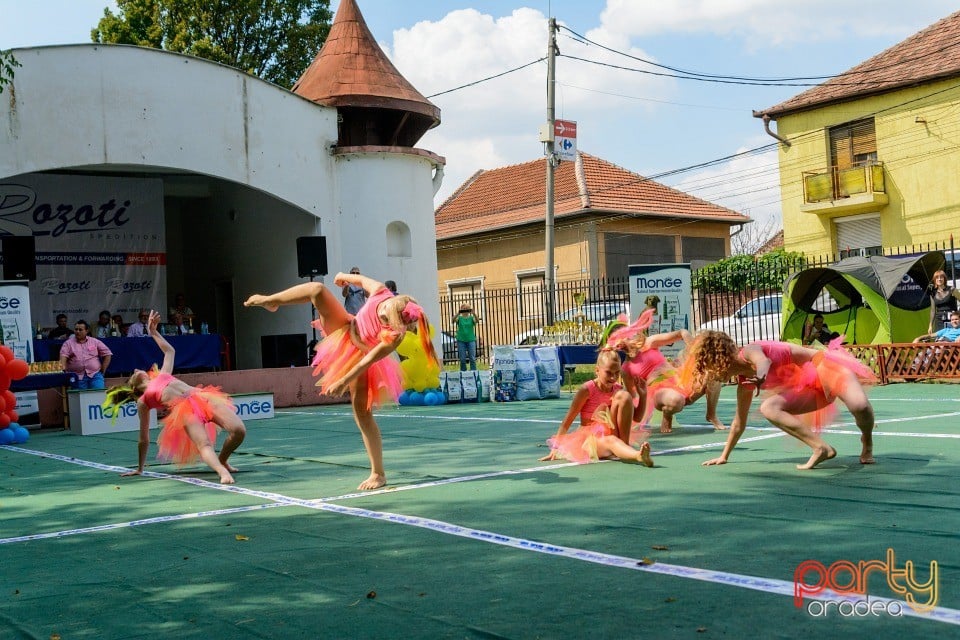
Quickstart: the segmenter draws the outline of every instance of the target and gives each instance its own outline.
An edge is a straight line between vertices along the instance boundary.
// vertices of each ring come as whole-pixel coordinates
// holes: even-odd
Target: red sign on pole
[[[555,153],[561,160],[576,161],[577,128],[577,123],[574,121],[562,120],[554,120]]]

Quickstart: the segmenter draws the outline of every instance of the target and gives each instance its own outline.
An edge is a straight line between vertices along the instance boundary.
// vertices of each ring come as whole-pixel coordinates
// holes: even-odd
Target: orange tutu
[[[326,394],[333,383],[341,379],[364,357],[365,353],[354,344],[350,337],[347,327],[343,327],[323,339],[318,345],[313,363],[315,375],[322,375],[317,383],[322,394]],[[379,406],[388,401],[396,402],[403,391],[401,370],[398,362],[391,357],[385,357],[373,363],[365,372],[367,387],[367,409]]]
[[[186,424],[191,420],[198,420],[203,423],[211,444],[215,443],[218,426],[212,421],[216,410],[221,407],[236,412],[231,398],[218,387],[207,387],[200,385],[190,395],[174,399],[169,404],[169,414],[161,421],[162,429],[157,440],[159,448],[157,458],[167,462],[171,461],[180,466],[195,463],[199,458],[199,450],[186,431]]]
[[[551,437],[546,441],[552,450],[571,462],[585,463],[598,461],[599,457],[597,449],[598,439],[602,437],[615,434],[612,420],[608,411],[597,411],[592,422],[581,426],[575,431]]]

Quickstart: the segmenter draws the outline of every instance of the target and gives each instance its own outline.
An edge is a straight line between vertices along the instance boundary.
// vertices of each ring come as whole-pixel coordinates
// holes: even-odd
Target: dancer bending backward
[[[427,320],[423,310],[409,295],[396,296],[382,283],[360,274],[346,274],[341,272],[334,277],[334,285],[339,288],[349,285],[359,286],[367,293],[367,299],[355,316],[348,313],[333,293],[321,283],[304,283],[270,295],[251,295],[244,304],[274,311],[281,305],[312,303],[320,316],[313,324],[325,337],[317,346],[314,360],[315,374],[323,374],[318,383],[321,394],[337,396],[349,390],[355,422],[360,430],[371,467],[371,475],[357,487],[361,490],[372,490],[387,484],[383,463],[381,434],[372,410],[388,398],[395,402],[403,389],[399,363],[388,356],[396,350],[407,331],[416,331],[424,350],[432,362],[436,363],[436,356],[429,335]]]
[[[155,366],[150,372],[135,370],[125,385],[109,388],[104,406],[106,415],[112,415],[122,403],[136,401],[139,415],[138,468],[120,475],[129,476],[142,474],[150,442],[149,433],[149,413],[151,409],[167,408],[168,414],[162,421],[163,428],[158,437],[158,459],[182,465],[191,464],[199,458],[220,475],[220,483],[233,484],[235,468],[228,464],[228,458],[244,440],[246,431],[229,396],[217,387],[190,386],[172,375],[175,359],[175,350],[157,330],[161,318],[159,312],[151,311],[148,320],[148,335],[154,339],[163,354],[163,363],[158,371]],[[229,434],[218,456],[213,449],[218,426]]]
[[[611,349],[604,349],[599,353],[595,368],[595,378],[581,385],[575,393],[568,411],[562,422],[556,435],[547,441],[553,451],[539,460],[546,461],[565,458],[571,461],[584,463],[614,456],[624,460],[633,460],[649,467],[653,466],[648,442],[643,442],[638,451],[628,444],[633,407],[630,396],[618,382],[621,371],[620,358],[617,352]],[[567,433],[578,413],[580,417],[580,427],[572,433]]]
[[[875,381],[872,371],[840,347],[842,336],[830,342],[827,349],[816,350],[789,343],[760,341],[751,343],[739,350],[728,334],[715,331],[704,331],[698,335],[689,350],[680,377],[695,389],[715,381],[723,381],[738,376],[737,407],[728,438],[721,456],[704,462],[704,466],[725,464],[745,429],[753,396],[763,391],[766,395],[760,407],[761,414],[777,427],[806,444],[813,450],[809,460],[796,468],[809,469],[836,456],[836,450],[820,437],[819,430],[827,424],[835,411],[834,400],[840,399],[854,417],[861,434],[862,449],[859,460],[863,464],[874,464],[872,436],[874,425],[874,412],[861,383]]]
[[[726,429],[716,415],[721,385],[719,381],[712,381],[702,390],[697,392],[682,388],[675,368],[658,349],[682,340],[688,343],[693,339],[688,331],[681,330],[647,336],[647,329],[652,322],[654,309],[646,309],[635,323],[613,332],[606,342],[606,346],[626,353],[627,359],[622,368],[622,376],[624,387],[634,400],[633,421],[645,426],[656,409],[662,413],[660,433],[672,433],[673,416],[706,394],[706,419],[718,430]]]

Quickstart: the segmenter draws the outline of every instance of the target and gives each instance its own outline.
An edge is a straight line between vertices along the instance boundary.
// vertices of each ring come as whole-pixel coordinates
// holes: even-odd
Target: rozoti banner
[[[58,313],[66,313],[70,324],[82,318],[94,324],[100,310],[106,309],[123,315],[125,321],[134,321],[139,308],[166,309],[166,253],[162,180],[32,174],[0,181],[0,235],[34,235],[36,246],[37,280],[30,283],[30,304],[34,322],[51,328]]]

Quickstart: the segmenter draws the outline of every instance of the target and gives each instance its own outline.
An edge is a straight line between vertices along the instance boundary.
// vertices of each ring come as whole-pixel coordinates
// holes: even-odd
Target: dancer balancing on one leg
[[[633,421],[645,426],[655,409],[662,413],[660,433],[672,433],[673,416],[702,396],[706,396],[706,418],[718,431],[726,428],[718,418],[716,413],[721,386],[719,382],[713,381],[697,392],[681,387],[675,366],[660,352],[660,348],[682,340],[688,343],[693,339],[690,333],[684,330],[648,335],[647,330],[652,322],[655,309],[646,309],[635,323],[612,332],[606,342],[607,346],[626,353],[627,358],[622,368],[623,386],[634,399]]]
[[[304,283],[270,295],[250,295],[244,306],[259,306],[273,312],[281,305],[312,303],[320,318],[313,323],[325,336],[317,347],[314,360],[315,374],[323,373],[319,383],[321,394],[340,395],[349,391],[355,421],[361,433],[371,467],[370,476],[358,486],[359,490],[372,490],[387,484],[383,463],[381,433],[373,415],[373,409],[386,399],[397,400],[402,389],[401,371],[397,360],[388,357],[401,343],[406,331],[416,331],[425,352],[433,363],[437,363],[424,310],[408,295],[395,296],[383,283],[359,274],[337,273],[333,284],[339,288],[349,285],[362,287],[369,297],[355,316],[349,314],[333,293],[321,283]]]
[[[233,485],[235,468],[229,465],[228,458],[243,441],[246,431],[229,396],[216,387],[190,386],[172,375],[175,359],[175,350],[159,332],[160,314],[151,310],[148,321],[148,333],[162,350],[163,360],[161,367],[150,371],[135,370],[125,385],[115,386],[108,390],[104,407],[106,415],[114,415],[119,405],[136,400],[139,414],[138,467],[120,475],[127,476],[142,474],[149,446],[149,413],[151,409],[167,408],[169,414],[162,420],[163,428],[158,437],[159,452],[158,458],[165,461],[173,461],[179,465],[192,464],[198,457],[219,475],[221,483]],[[229,434],[218,456],[214,450],[218,426]]]
[[[720,457],[703,462],[704,466],[725,464],[745,429],[749,410],[754,396],[762,391],[765,397],[760,406],[760,413],[776,426],[809,446],[813,451],[807,462],[796,467],[802,470],[809,469],[836,456],[836,450],[820,437],[819,432],[829,421],[835,411],[834,400],[840,399],[854,417],[861,434],[860,463],[874,464],[872,436],[874,425],[874,412],[862,385],[875,379],[871,370],[840,347],[841,337],[831,342],[827,349],[816,350],[789,343],[758,341],[739,349],[727,333],[706,330],[698,335],[689,349],[681,373],[681,378],[695,389],[715,381],[725,381],[736,375],[738,379],[736,412],[726,444]]]
[[[621,370],[619,354],[611,349],[602,349],[598,356],[595,368],[595,378],[581,385],[574,395],[570,407],[559,428],[557,434],[547,441],[553,451],[539,460],[545,461],[563,458],[576,462],[587,462],[615,456],[623,460],[632,460],[649,467],[653,466],[648,442],[643,442],[638,451],[628,444],[633,406],[631,397],[618,382]],[[567,432],[579,413],[581,426],[571,434]]]

